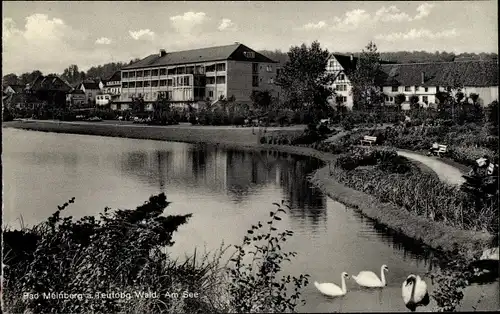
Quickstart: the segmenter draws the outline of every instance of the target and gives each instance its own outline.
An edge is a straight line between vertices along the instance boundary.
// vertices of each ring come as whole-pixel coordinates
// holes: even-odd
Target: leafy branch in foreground
[[[296,257],[297,252],[283,252],[281,246],[294,233],[288,229],[280,233],[274,224],[282,219],[278,213],[287,213],[282,207],[291,208],[282,201],[281,205],[277,203],[272,203],[278,207],[276,211],[270,211],[270,219],[267,223],[267,228],[260,221],[249,229],[241,245],[235,245],[237,252],[231,260],[233,264],[230,270],[230,290],[232,307],[238,312],[295,312],[299,303],[306,303],[301,298],[301,289],[309,284],[309,274],[302,274],[297,278],[289,275],[279,278],[278,274],[282,269],[281,265],[284,260],[291,261],[290,257]],[[292,286],[294,290],[290,294],[287,290]]]

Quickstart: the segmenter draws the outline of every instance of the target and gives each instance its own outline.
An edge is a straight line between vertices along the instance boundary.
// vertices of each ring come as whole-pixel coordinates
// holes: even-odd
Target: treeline
[[[433,53],[424,51],[399,51],[397,52],[380,52],[380,59],[386,61],[390,61],[398,63],[438,62],[448,62],[456,60],[498,60],[498,54],[494,53],[465,53],[457,54],[437,51]],[[137,58],[128,62],[114,62],[96,66],[93,66],[85,72],[80,70],[77,65],[70,65],[60,74],[56,74],[73,86],[86,79],[94,79],[98,78],[107,79],[116,71],[127,65],[140,60]],[[24,85],[33,81],[38,76],[43,73],[38,70],[34,70],[36,71],[24,73],[19,76],[13,73],[3,76],[2,86],[17,84]],[[279,50],[259,50],[258,52],[283,65],[289,60],[288,54]],[[354,52],[353,56],[359,56],[361,52]],[[352,54],[343,52],[338,54]]]
[[[2,83],[2,87],[4,88],[9,85],[25,85],[34,81],[39,75],[56,75],[67,81],[70,85],[74,86],[84,80],[89,79],[98,79],[96,78],[108,79],[115,71],[119,70],[123,67],[139,60],[139,57],[128,62],[116,62],[108,63],[103,65],[93,66],[86,71],[81,71],[77,65],[73,64],[64,69],[63,73],[47,73],[45,74],[38,70],[24,73],[19,76],[14,73],[10,73],[3,76]]]
[[[409,63],[432,62],[448,62],[458,60],[498,60],[498,54],[494,53],[465,53],[457,54],[445,52],[446,51],[441,52],[437,51],[433,53],[424,51],[399,51],[397,52],[380,52],[380,59],[384,61],[390,61],[398,63]],[[289,60],[287,53],[279,50],[260,50],[258,52],[282,64]],[[346,55],[353,54],[356,58],[362,53],[356,52],[352,53],[346,52],[341,53],[335,52],[335,54],[342,54]]]

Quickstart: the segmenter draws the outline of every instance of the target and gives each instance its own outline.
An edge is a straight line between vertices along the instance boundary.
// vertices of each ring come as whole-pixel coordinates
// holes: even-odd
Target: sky
[[[318,40],[322,46],[333,52],[352,52],[361,51],[371,39],[381,51],[396,51],[411,50],[462,52],[498,52],[497,1],[447,1],[431,2],[409,1],[283,1],[268,2],[250,1],[169,1],[163,2],[141,1],[39,1],[35,2],[13,1],[2,1],[2,16],[3,72],[20,74],[38,69],[45,73],[60,73],[71,64],[77,64],[80,69],[85,71],[91,66],[112,62],[127,62],[134,58],[143,58],[162,49],[174,51],[230,44],[240,42],[256,50],[264,49],[288,51],[290,47]]]

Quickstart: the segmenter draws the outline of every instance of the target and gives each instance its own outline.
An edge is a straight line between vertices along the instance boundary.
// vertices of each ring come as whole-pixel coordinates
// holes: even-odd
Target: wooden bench
[[[438,150],[436,152],[439,157],[440,157],[440,154],[445,154],[449,151],[448,150],[446,145],[443,145],[439,144],[438,146]]]
[[[370,145],[370,146],[377,141],[377,137],[371,136],[364,136],[362,140],[361,138],[361,145],[363,145],[363,143],[366,143]]]

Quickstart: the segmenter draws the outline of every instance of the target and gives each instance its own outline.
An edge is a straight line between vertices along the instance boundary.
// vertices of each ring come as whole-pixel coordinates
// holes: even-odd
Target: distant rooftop
[[[464,86],[479,87],[498,86],[498,61],[479,61],[475,60],[473,61],[435,62],[396,64],[386,64],[381,66],[382,72],[379,81],[385,86],[452,86],[458,84]],[[424,76],[424,82],[422,85],[422,72]]]

